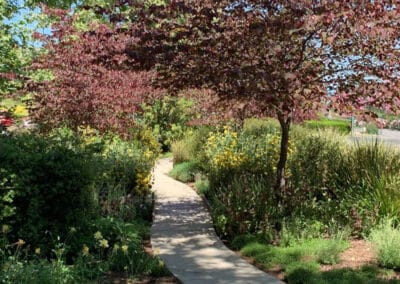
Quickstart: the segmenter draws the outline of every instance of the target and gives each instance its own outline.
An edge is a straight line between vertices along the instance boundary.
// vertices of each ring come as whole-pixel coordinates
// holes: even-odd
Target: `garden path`
[[[248,263],[226,247],[220,240],[215,233],[210,216],[200,197],[188,186],[171,178],[167,175],[172,167],[172,159],[162,159],[157,162],[154,171],[155,181],[153,186],[156,196],[155,214],[154,221],[151,231],[151,240],[153,251],[164,260],[169,270],[183,283],[195,284],[199,283],[259,283],[274,284],[283,283]]]

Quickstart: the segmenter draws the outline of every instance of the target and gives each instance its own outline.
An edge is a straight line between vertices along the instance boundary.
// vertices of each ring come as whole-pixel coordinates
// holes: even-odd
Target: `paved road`
[[[151,231],[151,240],[153,251],[163,259],[171,272],[183,283],[197,284],[234,283],[250,283],[281,284],[282,282],[246,262],[226,247],[215,234],[210,216],[200,197],[188,186],[167,176],[172,166],[171,160],[167,159],[158,160],[154,173],[155,177],[154,189],[156,194],[155,218]]]
[[[375,141],[377,138],[379,142],[380,141],[390,144],[396,145],[400,145],[400,131],[383,129],[379,135],[375,135],[359,136],[351,137],[352,140],[365,141]]]

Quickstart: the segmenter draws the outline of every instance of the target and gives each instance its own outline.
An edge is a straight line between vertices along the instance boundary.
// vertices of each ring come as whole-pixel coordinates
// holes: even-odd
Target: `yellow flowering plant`
[[[28,109],[27,109],[25,105],[20,104],[16,106],[13,112],[14,116],[19,117],[17,118],[24,117],[25,117],[29,115]]]
[[[234,131],[231,127],[225,126],[222,132],[214,132],[210,133],[205,146],[205,153],[207,161],[209,175],[224,179],[223,176],[232,176],[235,174],[248,173],[259,174],[270,177],[274,175],[279,157],[279,152],[280,138],[279,133],[267,133],[262,136],[256,136]],[[290,152],[292,147],[290,146]]]

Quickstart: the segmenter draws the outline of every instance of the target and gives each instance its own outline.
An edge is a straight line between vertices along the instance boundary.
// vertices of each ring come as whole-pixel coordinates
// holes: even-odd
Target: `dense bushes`
[[[138,118],[139,124],[146,128],[151,129],[153,134],[161,145],[164,151],[170,150],[171,144],[175,141],[181,139],[188,128],[187,123],[192,119],[196,118],[196,114],[193,110],[193,101],[183,98],[179,98],[166,96],[161,99],[154,101],[152,105],[143,105],[143,113]]]
[[[146,255],[143,250],[142,240],[148,233],[148,227],[143,224],[151,218],[152,204],[148,197],[151,181],[150,173],[155,159],[159,154],[158,144],[140,141],[127,141],[112,135],[100,137],[96,131],[87,128],[76,134],[68,129],[57,129],[48,135],[25,134],[0,137],[0,222],[1,226],[0,239],[0,270],[10,279],[4,283],[31,283],[39,280],[43,283],[55,281],[59,278],[65,278],[64,283],[81,282],[85,279],[97,279],[110,270],[123,272],[132,275],[138,273],[166,273],[165,269],[158,259]],[[49,272],[47,276],[29,271],[39,269]],[[25,273],[30,273],[30,277],[23,277]],[[45,259],[56,259],[50,263]]]
[[[1,137],[0,146],[2,150],[0,154],[1,194],[4,211],[1,216],[2,223],[11,226],[13,239],[21,238],[29,242],[34,248],[50,242],[53,237],[65,235],[73,227],[87,226],[84,221],[89,220],[95,211],[94,188],[94,183],[96,171],[93,170],[93,160],[89,153],[76,145],[77,141],[62,139],[56,142],[53,136],[47,139],[36,136],[23,135],[15,137]]]
[[[199,161],[204,158],[204,154],[202,153],[202,149],[207,140],[207,138],[211,130],[209,127],[203,126],[191,130],[186,132],[184,137],[181,139],[173,142],[171,148],[173,155],[173,163],[178,164],[183,162],[194,161]]]
[[[274,174],[274,168],[279,157],[278,146],[280,139],[278,134],[266,134],[262,136],[248,135],[245,133],[239,133],[226,126],[222,132],[214,132],[210,134],[204,147],[206,168],[210,179],[211,184],[218,185],[223,184],[234,176],[246,173],[257,174],[263,175],[271,179]]]
[[[212,187],[206,193],[212,204],[211,212],[213,216],[216,229],[221,235],[230,237],[239,234],[243,234],[251,232],[259,232],[268,233],[272,222],[276,216],[276,210],[272,196],[271,186],[268,185],[269,181],[264,177],[257,175],[248,174],[248,175],[235,176],[231,182]]]
[[[226,127],[220,131],[211,132],[202,148],[198,145],[195,152],[202,153],[202,159],[195,158],[200,162],[200,168],[207,177],[207,189],[203,189],[211,203],[213,217],[219,233],[226,236],[263,231],[270,234],[275,230],[277,221],[292,231],[314,230],[313,236],[326,234],[331,235],[350,228],[353,234],[367,233],[383,216],[400,217],[399,205],[400,193],[398,189],[400,168],[400,152],[387,146],[376,143],[352,143],[339,133],[332,130],[312,130],[298,126],[294,127],[291,135],[286,173],[286,186],[281,207],[277,207],[272,197],[280,138],[279,132],[271,121],[248,120],[242,132]],[[179,161],[189,161],[194,155],[189,153],[185,147],[180,147],[180,151],[175,151],[174,156]],[[175,145],[188,144],[182,140]]]

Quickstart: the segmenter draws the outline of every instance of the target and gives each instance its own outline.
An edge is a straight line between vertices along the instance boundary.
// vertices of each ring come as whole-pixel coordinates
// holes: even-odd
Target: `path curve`
[[[228,249],[219,239],[215,233],[210,216],[200,197],[190,187],[167,176],[172,166],[172,159],[162,159],[157,162],[154,171],[155,182],[153,187],[156,195],[155,214],[153,225],[151,229],[151,240],[153,251],[164,260],[169,270],[183,283],[195,284],[200,283],[254,283],[281,284],[282,282],[253,266]]]

